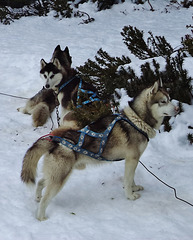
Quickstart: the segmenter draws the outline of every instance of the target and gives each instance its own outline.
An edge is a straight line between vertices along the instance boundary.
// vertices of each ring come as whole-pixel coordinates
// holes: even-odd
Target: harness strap
[[[58,91],[58,93],[72,81],[76,78],[79,78],[80,80],[78,89],[77,98],[77,104],[76,108],[79,108],[83,106],[81,105],[85,105],[92,102],[97,101],[101,101],[97,96],[96,98],[97,94],[97,93],[90,90],[88,90],[82,89],[82,79],[78,76],[74,76],[74,77],[70,79],[70,80],[66,82],[61,86],[60,87]],[[88,94],[92,94],[89,98],[89,99],[84,101],[84,102],[81,103],[83,104],[78,104],[78,100],[80,99],[80,92],[82,92]]]
[[[123,120],[127,122],[132,126],[138,131],[146,137],[149,142],[149,140],[148,135],[143,131],[140,129],[133,123],[127,118],[121,115],[117,114],[115,114],[116,118],[110,123],[106,130],[102,133],[97,133],[89,129],[88,126],[84,127],[83,129],[79,130],[80,134],[79,139],[77,144],[74,144],[63,138],[56,136],[52,136],[52,141],[54,141],[60,143],[65,146],[77,152],[91,157],[100,161],[111,161],[109,162],[116,161],[120,161],[124,159],[121,159],[111,160],[103,158],[101,155],[102,154],[107,142],[108,137],[117,121]],[[83,148],[82,147],[84,143],[85,135],[97,138],[100,138],[100,145],[98,153],[94,153],[90,151]]]
[[[147,138],[147,141],[149,141],[149,139],[148,134],[136,126],[132,121],[125,117],[124,117],[121,119],[127,122],[139,132]]]
[[[62,85],[60,87],[58,91],[59,92],[73,80],[77,77],[79,76],[74,76],[74,77],[70,79],[70,80],[66,82]]]
[[[90,90],[88,90],[82,89],[82,79],[80,79],[78,90],[77,99],[77,104],[76,108],[79,108],[83,106],[81,105],[85,105],[92,102],[97,101],[101,101],[97,96],[96,98],[97,94],[97,93]],[[83,102],[81,103],[83,104],[78,104],[78,100],[80,99],[80,92],[88,94],[92,94],[89,98],[89,99]]]

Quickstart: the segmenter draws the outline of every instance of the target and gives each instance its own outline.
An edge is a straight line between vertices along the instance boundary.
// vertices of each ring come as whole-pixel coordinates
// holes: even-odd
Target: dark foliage
[[[115,4],[117,4],[121,2],[123,2],[121,3],[125,2],[125,0],[92,0],[92,2],[97,2],[97,7],[99,11],[109,9]]]
[[[192,98],[192,93],[191,95],[192,90],[191,81],[191,77],[189,77],[186,69],[184,69],[183,64],[184,60],[183,53],[178,52],[176,56],[171,58],[166,59],[166,63],[167,61],[165,74],[163,75],[163,79],[165,84],[169,89],[171,98],[175,99],[181,102],[191,104]]]
[[[188,8],[193,6],[193,0],[184,0],[180,2],[183,7]]]
[[[73,9],[79,7],[79,5],[89,1],[97,4],[97,10],[99,11],[103,10],[110,9],[113,5],[125,2],[125,0],[81,0],[77,1],[73,0],[0,0],[0,21],[4,24],[9,24],[15,20],[20,18],[23,16],[30,16],[34,15],[39,16],[46,16],[50,11],[54,10],[54,17],[65,18],[69,18],[73,16],[77,16],[76,11]],[[179,3],[176,1],[170,1],[169,6],[173,4],[178,4],[178,8],[184,7],[188,8],[193,6],[193,0],[184,0]],[[130,0],[136,4],[142,4],[147,1],[150,7],[150,11],[154,11],[153,7],[150,0]],[[89,20],[83,23],[88,23],[93,22]]]
[[[186,37],[182,37],[181,42],[185,51],[187,51],[193,58],[193,36],[192,36],[188,34],[186,35],[184,36]]]
[[[29,5],[35,2],[37,0],[0,0],[0,7],[10,6],[12,8],[21,8],[27,5]]]
[[[124,56],[120,57],[112,57],[106,52],[101,49],[100,48],[95,57],[95,61],[88,59],[84,66],[82,66],[78,67],[78,71],[84,76],[84,80],[94,85],[98,91],[102,100],[113,101],[114,101],[113,96],[116,88],[123,88],[127,85],[127,81],[130,75],[124,68],[120,68],[119,72],[118,70],[117,72],[118,67],[127,64],[131,62],[129,58]]]
[[[15,20],[19,19],[24,16],[45,16],[49,13],[50,9],[50,1],[46,0],[37,1],[37,0],[36,1],[32,1],[33,3],[25,5],[25,6],[15,8],[11,8],[12,4],[7,6],[4,3],[3,7],[1,4],[0,7],[0,22],[4,24],[9,24]],[[16,6],[20,6],[22,5],[18,5]]]
[[[20,18],[23,16],[46,16],[50,11],[54,11],[54,17],[59,18],[69,18],[73,16],[78,17],[76,16],[80,17],[79,13],[73,8],[79,8],[79,5],[89,1],[89,0],[83,0],[80,1],[70,0],[19,0],[0,0],[0,22],[4,24],[9,24],[15,20]],[[97,7],[98,11],[109,9],[115,4],[117,4],[126,1],[124,0],[90,0],[90,1],[94,3],[97,3]],[[89,23],[95,20],[89,16],[88,20],[84,18],[82,23]]]
[[[51,9],[54,10],[55,13],[54,17],[66,18],[70,18],[72,16],[73,10],[70,5],[72,4],[67,0],[52,0],[50,6],[51,4]]]
[[[121,34],[123,36],[123,40],[126,45],[131,53],[132,53],[140,59],[144,59],[151,58],[159,56],[164,56],[164,57],[172,54],[173,53],[173,49],[170,44],[166,41],[165,37],[157,36],[154,37],[152,33],[150,31],[149,33],[149,37],[146,42],[144,39],[144,32],[139,30],[135,27],[129,26],[125,26],[122,31]]]

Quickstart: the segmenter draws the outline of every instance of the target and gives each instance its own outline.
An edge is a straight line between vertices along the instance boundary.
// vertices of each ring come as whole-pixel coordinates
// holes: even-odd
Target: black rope
[[[192,204],[189,202],[183,199],[178,197],[177,194],[177,192],[175,188],[166,183],[158,177],[152,172],[140,161],[139,161],[144,168],[152,175],[158,180],[169,188],[173,190],[174,192],[175,198],[191,206],[192,208],[193,206],[193,204]]]
[[[7,96],[15,98],[24,99],[26,100],[30,98],[27,98],[13,95],[0,92],[0,96],[1,95]]]

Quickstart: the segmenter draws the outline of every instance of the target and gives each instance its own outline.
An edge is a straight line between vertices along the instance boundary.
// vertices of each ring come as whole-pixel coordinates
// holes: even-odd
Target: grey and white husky
[[[123,111],[124,116],[132,121],[132,125],[126,121],[122,120],[116,122],[108,138],[101,156],[107,160],[125,159],[124,187],[126,198],[133,200],[137,199],[141,196],[137,191],[143,190],[143,187],[135,184],[134,180],[135,170],[139,161],[139,159],[146,148],[148,143],[148,138],[151,138],[155,136],[155,129],[159,128],[165,116],[175,116],[179,110],[171,102],[168,94],[164,89],[160,87],[158,82],[155,82],[153,86],[143,90]],[[37,219],[41,220],[45,220],[46,216],[45,212],[47,207],[51,200],[62,188],[74,169],[78,169],[82,168],[87,164],[93,163],[96,164],[102,162],[95,159],[77,152],[72,149],[68,148],[60,143],[43,138],[40,138],[28,149],[24,157],[21,175],[22,181],[27,184],[35,183],[37,165],[40,158],[44,155],[43,178],[38,182],[36,192],[36,200],[40,202],[37,213]],[[71,142],[76,144],[80,136],[80,132],[73,130],[67,130],[61,127],[52,132],[52,136],[58,136]],[[89,129],[98,133],[103,132],[107,128],[114,118],[114,115],[110,115],[96,121],[88,126]],[[96,153],[97,149],[99,148],[100,142],[97,138],[92,138],[89,136],[85,136],[84,149]],[[42,197],[42,191],[45,187],[45,191]],[[136,127],[131,126],[135,124]]]

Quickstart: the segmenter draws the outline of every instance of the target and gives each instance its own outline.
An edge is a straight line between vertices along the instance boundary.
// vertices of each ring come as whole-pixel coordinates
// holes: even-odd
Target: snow
[[[50,132],[52,125],[51,120],[43,127],[33,128],[31,116],[18,113],[17,108],[25,104],[25,100],[6,96],[0,94],[1,105],[0,110],[0,134],[1,138],[0,151],[1,158],[0,165],[1,172],[0,177],[0,210],[0,240],[22,239],[27,240],[86,240],[97,240],[101,239],[110,240],[124,239],[189,240],[193,237],[193,207],[174,198],[173,191],[158,181],[139,164],[136,173],[136,182],[143,185],[145,189],[141,194],[141,198],[135,201],[130,201],[125,198],[123,188],[124,161],[110,164],[105,164],[98,167],[89,167],[83,171],[75,170],[71,177],[63,189],[53,200],[47,210],[48,220],[40,223],[35,217],[37,204],[34,200],[34,189],[27,189],[20,179],[20,174],[23,156],[32,143],[41,136]],[[20,19],[8,26],[0,25],[0,69],[1,75],[0,92],[26,97],[30,97],[40,90],[43,84],[39,76],[39,62],[42,57],[48,62],[56,45],[60,44],[62,48],[69,47],[73,62],[73,67],[83,65],[88,58],[93,59],[100,47],[113,56],[129,55],[132,60],[132,65],[139,66],[138,59],[131,55],[124,44],[120,33],[124,26],[132,25],[144,31],[146,37],[151,30],[154,35],[164,36],[175,47],[180,45],[181,37],[191,32],[185,26],[191,23],[192,15],[192,9],[178,9],[174,7],[168,8],[169,14],[165,10],[165,6],[168,1],[151,1],[151,2],[156,11],[151,12],[148,4],[142,5],[134,5],[129,1],[115,6],[110,10],[97,12],[95,5],[89,3],[81,5],[81,10],[86,12],[96,20],[89,24],[80,24],[81,19],[64,19],[59,21],[51,16],[45,17],[29,17]],[[193,177],[193,148],[187,141],[187,134],[193,131],[187,127],[192,126],[193,112],[193,106],[184,105],[184,112],[171,120],[173,127],[171,132],[158,132],[155,138],[151,140],[141,160],[152,172],[172,186],[176,188],[179,197],[193,203],[193,189],[192,185]],[[188,57],[183,64],[193,78],[192,58]],[[128,99],[123,90],[121,106],[125,105]],[[56,126],[56,117],[54,112],[53,117]],[[40,161],[39,176],[42,162]]]

